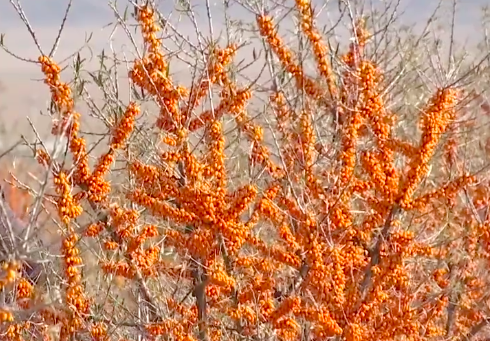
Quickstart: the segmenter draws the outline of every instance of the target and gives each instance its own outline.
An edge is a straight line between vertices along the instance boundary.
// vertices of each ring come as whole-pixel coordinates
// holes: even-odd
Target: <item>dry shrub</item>
[[[482,336],[490,315],[488,296],[490,254],[488,156],[485,148],[474,148],[474,141],[463,140],[485,125],[484,118],[471,116],[472,101],[482,98],[468,82],[468,76],[447,80],[421,96],[426,102],[415,109],[399,101],[409,94],[380,65],[382,60],[369,50],[374,39],[364,20],[354,18],[351,43],[345,51],[333,52],[316,26],[311,2],[297,0],[293,6],[304,45],[316,67],[315,78],[305,71],[300,53],[287,45],[278,30],[274,16],[256,10],[256,27],[264,42],[265,64],[272,73],[267,83],[238,81],[234,57],[242,46],[231,41],[225,47],[213,42],[204,47],[205,64],[191,86],[178,85],[169,71],[169,60],[160,40],[161,20],[151,4],[137,6],[134,11],[144,42],[144,53],[131,62],[129,73],[133,98],[125,105],[118,103],[106,120],[108,131],[97,154],[87,141],[90,135],[82,131],[84,113],[76,111],[74,89],[61,78],[61,69],[50,55],[43,54],[38,61],[52,96],[53,135],[66,137],[66,158],[55,157],[42,147],[36,150],[38,163],[44,166],[54,193],[38,192],[38,200],[54,201],[57,210],[51,214],[60,235],[58,266],[44,267],[45,277],[57,279],[31,282],[16,272],[20,263],[10,255],[5,260],[3,290],[17,295],[2,306],[3,338],[15,340],[36,338],[115,340],[157,339],[172,340],[465,340]],[[142,108],[149,100],[159,113],[154,121]],[[265,103],[256,118],[259,107],[251,103],[255,98]]]

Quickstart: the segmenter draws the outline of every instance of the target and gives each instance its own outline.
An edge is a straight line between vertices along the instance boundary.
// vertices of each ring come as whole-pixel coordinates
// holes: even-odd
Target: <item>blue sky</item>
[[[67,2],[66,0],[51,0],[29,1],[24,0],[20,3],[34,26],[52,26],[56,24],[62,16],[65,10]],[[104,1],[90,0],[74,0],[70,17],[71,25],[82,26],[89,22],[95,22],[99,23],[107,18],[110,12]],[[2,1],[0,4],[0,13],[2,13],[2,26],[7,25],[13,25],[18,26],[19,20],[14,11],[9,1]]]
[[[47,100],[47,93],[43,84],[32,80],[40,76],[38,67],[20,62],[0,51],[0,122],[7,116],[11,126],[16,129],[24,125],[11,122],[25,121],[25,116],[36,116]],[[110,28],[101,29],[104,25],[114,20],[114,15],[105,0],[73,0],[73,6],[56,56],[58,60],[67,56],[82,45],[87,32],[94,32],[91,46],[99,53],[101,47],[106,47],[110,32]],[[22,0],[22,5],[42,45],[48,48],[53,43],[68,0]],[[30,38],[18,17],[7,0],[2,0],[0,4],[0,33],[5,33],[5,45],[18,55],[28,58],[37,58],[38,54]],[[461,43],[475,41],[481,34],[480,23],[481,7],[489,0],[460,0],[456,22],[456,39]],[[401,20],[408,25],[414,24],[419,26],[423,25],[438,3],[438,0],[402,0],[400,10],[403,14]],[[219,22],[222,21],[221,0],[211,0],[216,25],[215,32],[219,32]],[[207,23],[204,7],[205,0],[190,0],[196,7],[199,23]],[[236,5],[231,12],[231,18],[253,21],[252,15]],[[157,2],[163,14],[169,14],[174,6],[174,0],[161,0]],[[192,35],[193,28],[189,21],[182,21],[178,27],[179,32]],[[121,30],[114,38],[121,48],[125,45],[124,34]],[[118,7],[122,8],[127,4],[127,0],[118,0]],[[449,8],[452,1],[443,0],[445,9]],[[328,21],[329,13],[325,10],[323,18]],[[388,1],[371,0],[376,5]],[[318,7],[323,0],[313,1]],[[177,17],[177,13],[172,12],[173,19]],[[329,3],[334,4],[338,1],[330,0]]]
[[[56,25],[56,21],[60,19],[68,2],[67,0],[47,0],[29,1],[23,0],[21,4],[34,25],[45,26],[49,26]],[[90,23],[100,23],[105,21],[111,17],[111,11],[105,0],[75,0],[72,2],[71,21],[71,25],[81,26],[85,26]],[[439,1],[437,0],[404,0],[401,7],[414,19],[433,9]],[[458,6],[459,10],[458,17],[463,21],[472,21],[476,19],[472,15],[478,12],[478,8],[486,4],[489,5],[488,1],[484,0],[459,0]],[[9,2],[6,0],[0,3],[0,13],[2,13],[2,26],[7,25],[18,25],[18,20],[13,11]],[[160,8],[172,8],[174,0],[158,0],[158,4]],[[196,8],[203,8],[204,1],[200,1],[193,0],[192,5],[202,5]],[[119,6],[125,6],[126,0],[118,0]],[[324,3],[323,1],[315,0],[312,2],[317,5]],[[210,1],[214,6],[218,6],[219,1]],[[384,2],[380,0],[373,0],[374,4]],[[443,0],[448,4],[452,3],[452,0]],[[240,11],[235,11],[233,15],[240,15]]]

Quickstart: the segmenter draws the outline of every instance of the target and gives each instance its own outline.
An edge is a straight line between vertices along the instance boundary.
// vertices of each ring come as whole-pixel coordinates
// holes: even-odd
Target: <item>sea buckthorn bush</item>
[[[50,207],[51,228],[58,230],[57,253],[43,268],[42,280],[29,277],[23,255],[6,251],[0,277],[0,289],[10,296],[0,306],[1,340],[174,340],[179,341],[258,340],[484,340],[490,316],[488,295],[490,255],[489,168],[485,129],[489,106],[485,101],[485,88],[479,87],[486,76],[483,59],[468,63],[444,62],[422,75],[413,52],[424,48],[411,37],[385,42],[398,52],[383,51],[373,18],[354,14],[355,3],[339,2],[339,11],[348,11],[349,43],[336,48],[315,19],[319,9],[307,0],[276,3],[236,2],[240,9],[253,14],[256,21],[232,34],[229,28],[225,39],[218,39],[211,23],[207,38],[202,30],[195,43],[180,33],[153,2],[135,3],[124,14],[112,5],[117,23],[135,45],[135,58],[114,56],[114,62],[123,61],[128,68],[125,75],[105,66],[98,76],[87,72],[103,95],[104,106],[96,105],[85,85],[82,57],[75,53],[72,79],[52,52],[41,51],[36,62],[51,96],[52,134],[66,150],[56,155],[40,142],[33,147],[33,157],[43,170],[42,192],[26,189],[36,202]],[[252,62],[264,65],[256,78],[245,77],[236,55],[249,48],[238,32],[249,32],[260,44],[251,48]],[[187,71],[192,81],[187,85],[172,73],[171,60],[193,58],[189,51],[197,53]],[[96,111],[104,134],[96,143],[83,124]],[[287,41],[278,12],[293,21],[298,41]],[[118,77],[129,80],[128,96],[116,97]],[[182,10],[198,26],[191,4]],[[35,226],[29,206],[23,220]],[[88,110],[78,110],[77,103],[87,100]],[[165,44],[178,42],[176,52]],[[18,201],[8,196],[6,203],[14,204]],[[19,189],[21,181],[11,181]]]

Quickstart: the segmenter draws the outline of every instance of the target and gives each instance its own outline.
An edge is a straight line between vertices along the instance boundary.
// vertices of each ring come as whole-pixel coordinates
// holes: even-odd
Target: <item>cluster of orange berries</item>
[[[69,308],[73,313],[73,317],[63,327],[63,328],[67,334],[71,335],[83,327],[84,318],[89,311],[89,300],[86,298],[81,278],[80,267],[82,260],[79,254],[80,252],[76,245],[78,241],[78,237],[70,227],[68,235],[62,242],[62,253],[64,257],[65,265],[65,273],[67,281],[66,294],[66,302]]]
[[[226,214],[226,219],[234,219],[244,212],[246,210],[256,197],[258,193],[258,188],[256,186],[248,184],[242,187],[241,187],[230,195],[227,195],[225,199],[228,207]]]
[[[261,35],[266,38],[268,43],[280,60],[286,71],[294,76],[298,88],[312,98],[318,101],[322,97],[324,92],[321,89],[313,80],[304,75],[302,68],[295,63],[293,59],[293,54],[284,44],[274,27],[273,18],[265,15],[257,15],[257,21]]]
[[[98,203],[103,202],[111,190],[110,182],[104,179],[110,168],[115,161],[115,150],[120,149],[123,147],[127,139],[134,129],[135,121],[136,116],[140,113],[139,109],[135,103],[130,103],[122,117],[116,125],[113,131],[109,147],[109,151],[101,156],[90,177],[85,181],[88,188],[88,198],[91,202]]]
[[[359,114],[352,114],[348,119],[342,138],[342,151],[340,157],[343,164],[340,177],[340,186],[343,187],[350,182],[351,178],[354,173],[354,169],[356,164],[356,157],[357,143],[359,135],[359,130],[364,122],[363,117]]]
[[[15,261],[11,262],[4,262],[1,267],[3,272],[5,272],[5,276],[0,280],[0,290],[5,288],[9,285],[15,282],[18,277],[19,279],[19,271],[21,267],[19,263]],[[14,322],[14,316],[10,310],[6,309],[0,309],[0,322]]]
[[[197,117],[191,120],[189,124],[189,129],[191,132],[199,129],[205,126],[212,121],[220,119],[227,111],[231,114],[237,114],[241,113],[247,102],[251,99],[252,95],[250,90],[238,90],[240,91],[235,91],[231,94],[225,96],[214,110],[207,110],[202,113]]]
[[[402,191],[402,196],[399,203],[405,208],[412,208],[411,200],[418,184],[427,173],[429,169],[429,162],[442,135],[445,131],[455,114],[455,107],[457,99],[457,92],[453,89],[440,89],[435,95],[430,106],[427,110],[422,119],[422,129],[423,127],[422,141],[417,154],[413,160]]]
[[[216,262],[214,262],[214,263],[210,269],[210,278],[213,283],[221,287],[228,288],[233,288],[237,285],[236,284],[235,280],[228,275],[225,270],[223,265]]]
[[[71,233],[67,238],[63,240],[62,247],[62,251],[65,257],[65,265],[66,267],[65,272],[69,283],[78,283],[81,281],[81,277],[79,268],[82,263],[82,259],[79,255],[80,252],[76,245],[78,241],[78,237],[75,233]]]
[[[45,83],[49,85],[51,92],[51,100],[61,115],[61,122],[53,121],[53,128],[52,133],[55,135],[64,135],[69,137],[69,142],[70,150],[73,155],[77,165],[74,179],[77,184],[83,183],[89,174],[88,157],[86,150],[86,143],[84,138],[78,136],[80,124],[79,121],[81,115],[73,110],[74,106],[71,89],[67,83],[61,82],[60,77],[60,68],[52,59],[42,55],[39,59],[42,70],[45,75]],[[46,156],[41,152],[41,156],[39,160],[42,164],[46,164]]]
[[[97,341],[102,341],[107,339],[107,325],[106,327],[105,323],[99,322],[97,323],[95,323],[92,327],[90,332],[93,339]]]
[[[157,216],[170,218],[175,221],[181,223],[187,223],[191,222],[194,218],[194,214],[191,213],[182,208],[176,208],[164,201],[155,199],[144,192],[140,190],[135,190],[132,192],[127,194],[127,198],[133,202],[138,204],[149,209],[151,213]]]
[[[213,57],[209,62],[207,72],[203,77],[197,86],[192,87],[188,102],[185,108],[182,109],[183,120],[187,120],[192,112],[196,107],[201,99],[209,93],[211,85],[218,84],[222,86],[229,85],[228,75],[225,71],[226,66],[230,63],[237,50],[237,44],[232,44],[224,49],[215,48],[212,52]]]
[[[18,283],[17,282],[16,288],[17,296],[16,298],[17,302],[22,308],[27,309],[31,303],[29,299],[32,296],[33,292],[33,286],[27,279],[23,278],[22,277]]]
[[[314,26],[313,19],[313,12],[311,6],[311,2],[308,0],[296,0],[296,6],[300,13],[302,31],[306,34],[312,45],[314,55],[317,63],[317,67],[320,73],[326,80],[331,96],[336,96],[337,92],[336,81],[329,62],[328,60],[327,47],[322,41],[322,37],[318,31]]]
[[[168,319],[163,322],[156,324],[151,324],[145,327],[150,335],[154,336],[165,335],[172,335],[176,336],[179,340],[188,341],[194,341],[195,339],[190,335],[184,332],[183,324],[181,321],[174,319]]]
[[[112,138],[110,142],[110,146],[114,149],[119,149],[123,147],[130,134],[133,132],[135,124],[135,118],[140,114],[140,110],[136,103],[132,102],[127,106],[122,118],[117,123],[112,134]]]
[[[161,42],[156,36],[161,28],[156,22],[155,14],[153,9],[150,5],[146,5],[138,9],[138,20],[143,33],[143,37],[145,42],[148,46],[149,55],[141,60],[137,60],[132,70],[130,70],[129,75],[133,82],[154,96],[161,109],[157,125],[160,129],[173,133],[180,127],[185,119],[180,111],[179,104],[180,99],[188,96],[188,90],[182,86],[175,87],[167,74],[168,64],[165,60],[161,51]]]
[[[8,262],[4,262],[1,266],[2,270],[3,271],[5,272],[5,276],[0,280],[0,290],[11,283],[13,283],[18,276],[18,273],[21,267],[21,265],[16,261],[12,261]]]
[[[214,121],[211,126],[210,129],[209,137],[211,141],[209,146],[211,155],[210,154],[209,167],[205,168],[204,176],[218,179],[219,183],[219,187],[225,186],[225,182],[224,184],[226,170],[225,169],[225,157],[224,153],[225,147],[225,141],[222,132],[221,122],[218,121]]]
[[[153,8],[150,6],[143,6],[137,9],[137,18],[140,24],[145,42],[149,45],[150,52],[155,53],[159,53],[161,44],[160,40],[155,35],[160,31],[160,27],[156,22],[155,14]]]
[[[135,277],[136,273],[135,269],[133,268],[128,264],[124,262],[118,262],[108,261],[106,262],[101,262],[100,266],[104,273],[111,274],[119,276],[126,278],[131,279]]]
[[[56,175],[53,181],[56,187],[56,191],[59,196],[57,200],[58,209],[61,220],[67,225],[71,219],[74,219],[81,215],[83,210],[79,203],[75,201],[71,193],[72,187],[69,180],[68,176],[65,172],[61,171]]]
[[[427,206],[430,202],[434,202],[438,199],[442,199],[446,200],[451,201],[455,199],[459,191],[463,188],[476,183],[477,179],[475,176],[464,174],[453,181],[419,197],[412,200],[411,205],[412,209],[422,209]]]
[[[50,86],[52,102],[61,115],[61,122],[53,122],[53,134],[68,136],[70,150],[76,164],[73,177],[61,169],[55,169],[53,182],[58,196],[56,200],[59,217],[68,228],[67,235],[63,240],[61,249],[65,263],[66,289],[66,302],[72,313],[72,318],[66,320],[62,323],[61,334],[66,336],[74,333],[82,328],[84,316],[89,312],[89,304],[84,292],[79,268],[82,262],[77,246],[78,236],[70,225],[70,221],[80,216],[83,210],[78,200],[72,193],[73,185],[84,185],[90,174],[85,139],[79,136],[80,122],[79,124],[80,114],[73,111],[74,104],[70,87],[67,83],[60,82],[60,69],[53,60],[42,55],[39,59],[45,78],[45,83]],[[18,288],[20,297],[28,297],[32,290],[25,282],[20,282]],[[38,151],[38,161],[45,166],[49,165],[50,159],[46,152]]]
[[[235,44],[231,44],[224,49],[216,49],[215,54],[216,62],[211,64],[211,69],[208,71],[211,76],[211,81],[213,84],[217,83],[223,86],[229,84],[228,76],[225,71],[225,67],[229,64],[236,53],[238,46]]]
[[[3,310],[0,310],[0,322],[13,322],[14,320],[14,316],[10,311],[1,309]]]
[[[190,322],[190,323],[194,323],[196,322],[198,313],[197,312],[197,307],[194,305],[191,307],[184,306],[184,305],[180,303],[175,301],[174,299],[170,297],[166,299],[166,303],[168,307],[171,311],[177,312],[180,315],[186,318],[186,320]]]
[[[73,101],[71,97],[71,90],[68,84],[61,82],[60,77],[60,67],[50,58],[46,56],[41,56],[38,60],[41,65],[42,72],[44,73],[46,77],[44,81],[50,88],[52,99],[58,110],[64,115],[68,114],[73,107]]]

